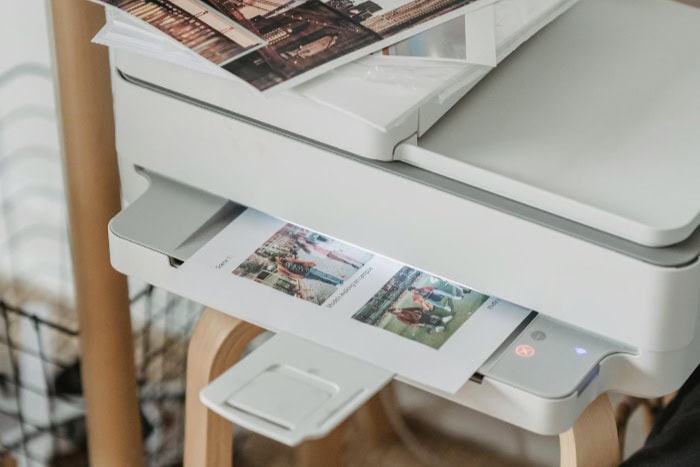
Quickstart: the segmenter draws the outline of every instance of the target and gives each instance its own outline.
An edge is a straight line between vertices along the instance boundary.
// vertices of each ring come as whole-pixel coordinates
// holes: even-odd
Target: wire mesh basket
[[[85,420],[80,380],[79,331],[77,326],[67,327],[44,317],[32,310],[42,297],[31,296],[34,302],[24,302],[19,306],[0,299],[0,453],[9,453],[26,465],[87,465]],[[179,465],[182,457],[184,420],[185,372],[187,340],[199,315],[200,307],[185,300],[149,286],[145,286],[132,298],[132,316],[135,324],[134,341],[147,465],[154,466]],[[57,313],[72,313],[72,309],[56,301],[43,303]]]
[[[85,415],[80,377],[79,327],[74,305],[72,274],[66,222],[66,213],[52,77],[49,67],[30,63],[21,63],[0,73],[0,462],[10,458],[22,465],[87,466]],[[200,313],[199,306],[148,285],[131,282],[133,335],[147,466],[179,465],[182,457],[184,418],[185,370],[187,342]]]

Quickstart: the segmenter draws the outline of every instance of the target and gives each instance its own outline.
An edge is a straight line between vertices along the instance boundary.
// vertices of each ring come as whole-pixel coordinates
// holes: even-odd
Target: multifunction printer
[[[700,91],[700,9],[669,0],[589,0],[575,4],[567,0],[503,0],[494,4],[497,67],[429,57],[369,56],[292,89],[261,95],[226,77],[115,48],[112,58],[118,154],[127,208],[112,221],[109,232],[113,265],[120,271],[210,305],[195,284],[174,281],[180,266],[247,207],[284,219],[533,310],[531,314],[457,393],[441,396],[538,433],[553,434],[565,431],[598,395],[610,390],[641,397],[656,397],[677,389],[699,363],[700,249]],[[314,350],[287,335],[251,354],[259,359],[241,362],[238,375],[250,379],[285,353],[313,359]],[[333,424],[301,424],[293,431],[229,408],[219,412],[291,444],[329,431]],[[393,377],[420,386],[404,377],[379,371],[366,361],[337,376],[338,387],[356,384],[372,393]],[[202,394],[212,407],[223,406],[232,389],[224,383]],[[524,344],[538,351],[527,359],[514,350]],[[293,200],[274,187],[287,186],[293,178]],[[339,403],[335,413],[347,414],[352,407]],[[234,303],[220,311],[236,315]]]

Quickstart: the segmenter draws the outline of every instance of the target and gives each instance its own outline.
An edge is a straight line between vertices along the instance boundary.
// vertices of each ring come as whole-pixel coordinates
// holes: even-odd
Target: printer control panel
[[[636,354],[635,349],[627,345],[602,337],[542,315],[538,315],[509,343],[492,356],[479,370],[482,375],[548,398],[560,398],[582,393],[586,388],[598,375],[600,361],[607,356],[617,353]]]

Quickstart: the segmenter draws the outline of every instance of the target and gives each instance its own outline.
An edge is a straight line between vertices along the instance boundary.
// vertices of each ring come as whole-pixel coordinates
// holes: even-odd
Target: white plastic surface
[[[695,230],[700,222],[700,20],[700,9],[670,1],[646,0],[588,0],[576,6],[516,52],[440,121],[416,146],[401,145],[396,156],[403,161],[644,245],[667,246],[684,240]]]
[[[411,114],[416,114],[422,105],[435,95],[437,91],[456,82],[469,68],[482,68],[476,65],[418,58],[373,55],[362,59],[329,72],[322,78],[298,86],[292,91],[318,104],[362,121],[382,132],[397,126]]]
[[[277,334],[237,364],[228,370],[200,392],[200,399],[207,407],[236,424],[257,432],[283,443],[293,446],[306,439],[322,437],[334,428],[392,379],[394,374],[305,340],[284,334]]]
[[[228,406],[270,421],[288,430],[294,430],[303,424],[305,419],[325,404],[328,400],[337,395],[339,388],[333,383],[303,372],[296,368],[283,365],[275,365],[264,369],[256,376],[230,396],[225,402]]]

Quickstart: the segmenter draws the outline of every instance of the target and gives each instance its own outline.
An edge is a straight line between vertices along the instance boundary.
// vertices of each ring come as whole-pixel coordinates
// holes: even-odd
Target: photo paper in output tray
[[[530,310],[481,294],[462,285],[413,268],[320,234],[249,209],[241,215],[181,266],[175,279],[179,290],[190,290],[189,298],[276,332],[289,333],[355,357],[417,382],[445,392],[455,393],[528,315]]]

